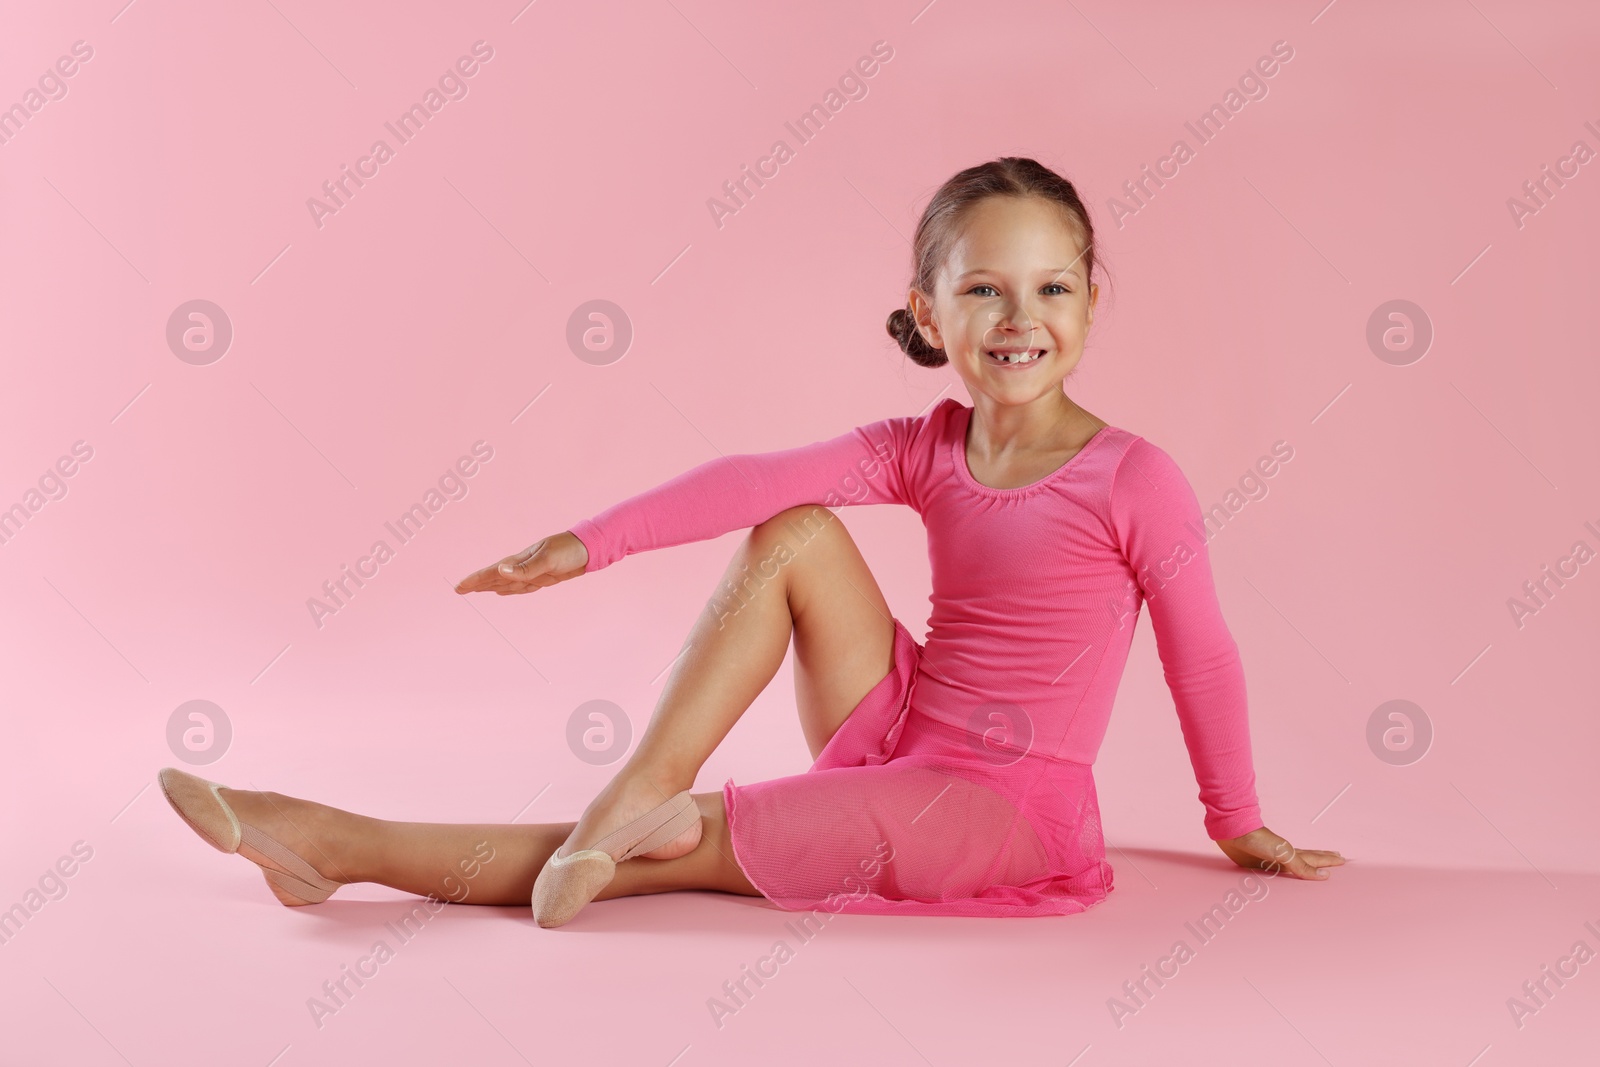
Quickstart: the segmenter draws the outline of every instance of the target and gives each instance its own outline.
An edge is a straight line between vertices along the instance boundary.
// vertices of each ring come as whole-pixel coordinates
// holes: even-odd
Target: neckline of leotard
[[[1085,455],[1117,428],[1109,424],[1101,428],[1058,468],[1035,481],[1018,487],[999,488],[986,485],[978,481],[970,471],[965,452],[965,439],[973,408],[958,401],[953,401],[964,414],[952,421],[951,448],[952,462],[958,477],[967,487],[985,495],[1002,498],[1026,495],[1039,490],[1061,477]]]

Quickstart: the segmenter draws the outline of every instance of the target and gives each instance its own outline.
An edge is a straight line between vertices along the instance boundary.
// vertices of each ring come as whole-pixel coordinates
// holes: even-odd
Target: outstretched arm
[[[793,506],[812,503],[830,507],[865,503],[905,503],[914,506],[906,475],[915,436],[927,428],[925,417],[898,417],[860,426],[834,438],[781,451],[719,457],[579,522],[570,529],[540,539],[525,549],[472,573],[455,585],[456,593],[493,592],[499,595],[521,594],[591,573],[633,553],[714,537],[731,530],[753,526]]]
[[[860,426],[834,438],[786,450],[718,457],[578,522],[570,530],[589,549],[585,574],[601,569],[629,554],[712,538],[730,531],[751,527],[794,505],[813,503],[829,507],[877,503],[908,503],[903,461],[919,419],[904,416]]]

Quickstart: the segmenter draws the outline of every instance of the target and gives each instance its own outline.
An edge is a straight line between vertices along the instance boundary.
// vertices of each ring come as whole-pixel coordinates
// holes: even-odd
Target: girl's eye
[[[1057,289],[1064,293],[1071,293],[1065,286],[1058,283],[1051,283],[1044,288],[1049,289]],[[985,283],[980,283],[968,291],[970,293],[975,293],[980,289],[993,289],[994,287]]]

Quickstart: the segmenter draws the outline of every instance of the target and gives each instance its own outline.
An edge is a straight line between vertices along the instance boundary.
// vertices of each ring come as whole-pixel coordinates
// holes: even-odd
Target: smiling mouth
[[[984,361],[995,365],[1011,367],[1028,365],[1039,362],[1044,357],[1046,350],[1039,348],[1025,350],[1015,349],[987,350],[984,353]]]

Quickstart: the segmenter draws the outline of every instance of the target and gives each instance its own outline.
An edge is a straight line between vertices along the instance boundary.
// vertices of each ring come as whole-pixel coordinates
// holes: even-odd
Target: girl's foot
[[[590,804],[559,851],[564,855],[592,846],[610,833],[652,810],[689,786],[626,770],[616,776]],[[671,841],[640,855],[653,859],[670,859],[687,855],[699,845],[703,825],[697,819],[693,825]]]
[[[341,813],[324,805],[287,796],[276,792],[247,790],[221,787],[217,793],[231,807],[242,824],[249,824],[293,853],[327,880],[344,884],[358,880],[350,876],[351,860],[343,846],[338,824]],[[266,867],[277,866],[270,858],[253,849],[248,842],[242,842],[238,852],[253,862]]]
[[[171,806],[196,833],[219,851],[243,856],[261,869],[272,891],[284,905],[297,906],[323,901],[342,885],[359,879],[350,873],[354,866],[341,847],[346,838],[338,830],[338,821],[347,815],[335,809],[275,793],[231,789],[169,766],[157,775],[162,791]]]

